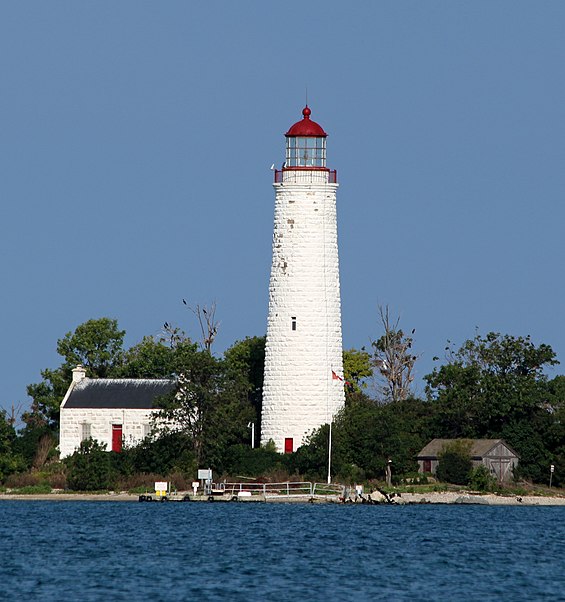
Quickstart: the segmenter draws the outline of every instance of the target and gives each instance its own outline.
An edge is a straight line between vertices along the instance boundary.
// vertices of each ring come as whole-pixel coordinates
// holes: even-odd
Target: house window
[[[296,317],[291,317],[291,329],[292,331],[296,331],[297,327],[297,322]]]
[[[150,436],[151,432],[151,425],[149,424],[143,424],[142,427],[142,436],[144,439]]]
[[[91,424],[86,422],[81,424],[81,441],[84,441],[91,438]]]

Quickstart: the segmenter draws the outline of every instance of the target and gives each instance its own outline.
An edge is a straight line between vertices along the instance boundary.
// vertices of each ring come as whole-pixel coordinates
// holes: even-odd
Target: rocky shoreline
[[[496,506],[504,505],[519,506],[565,506],[565,497],[553,496],[505,496],[493,494],[472,494],[468,492],[433,492],[431,493],[402,493],[400,497],[394,498],[397,503],[410,504],[476,504]]]
[[[395,495],[389,502],[378,492],[373,492],[371,496],[352,498],[348,501],[353,504],[373,503],[391,503],[397,505],[444,504],[467,504],[501,506],[565,506],[565,497],[557,496],[505,496],[493,494],[476,494],[463,491],[455,492],[405,493]],[[135,502],[139,501],[139,495],[123,492],[96,494],[59,492],[47,494],[32,494],[0,493],[0,500],[35,501],[89,501],[112,502]],[[296,498],[254,496],[249,502],[286,503],[291,502],[306,503],[314,501],[316,503],[344,503],[333,496],[321,496],[314,499],[307,496]],[[198,499],[192,501],[207,501]]]

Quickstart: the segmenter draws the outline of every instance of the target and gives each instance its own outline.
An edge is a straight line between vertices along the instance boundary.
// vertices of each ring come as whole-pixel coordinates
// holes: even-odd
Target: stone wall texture
[[[151,409],[91,408],[68,408],[62,407],[60,415],[60,438],[59,449],[61,458],[72,455],[82,442],[83,424],[90,424],[90,436],[99,442],[107,445],[107,450],[112,451],[112,424],[122,425],[123,443],[130,446],[140,443],[146,435],[151,421],[151,416],[156,410]]]
[[[332,378],[332,371],[343,378],[341,314],[337,232],[336,198],[337,184],[329,184],[327,171],[283,171],[283,182],[275,184],[275,206],[272,262],[269,293],[269,305],[262,413],[261,443],[265,445],[271,438],[279,451],[285,450],[285,439],[292,438],[294,451],[300,446],[308,434],[331,419],[344,405],[344,382]]]

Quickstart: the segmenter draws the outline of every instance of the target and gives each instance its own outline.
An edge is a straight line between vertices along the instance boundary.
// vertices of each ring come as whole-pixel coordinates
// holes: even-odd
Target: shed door
[[[285,442],[284,449],[285,454],[292,453],[293,453],[293,438],[285,438]]]
[[[112,424],[112,451],[117,452],[122,452],[122,424]]]
[[[431,460],[424,460],[423,463],[423,472],[428,473],[432,472],[431,471]]]

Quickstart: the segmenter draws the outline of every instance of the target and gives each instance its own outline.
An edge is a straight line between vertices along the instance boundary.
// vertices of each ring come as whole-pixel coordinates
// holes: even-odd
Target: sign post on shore
[[[552,463],[550,466],[550,477],[549,486],[551,489],[552,485],[552,478],[554,471],[555,467]]]

